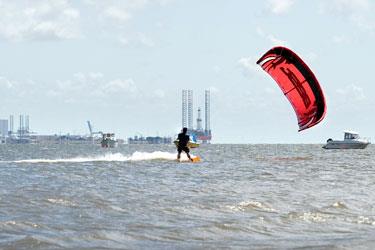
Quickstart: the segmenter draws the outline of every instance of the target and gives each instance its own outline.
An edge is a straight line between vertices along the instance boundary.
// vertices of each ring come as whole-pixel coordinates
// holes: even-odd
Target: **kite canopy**
[[[313,73],[300,57],[286,47],[274,47],[263,55],[257,62],[277,83],[293,107],[297,116],[299,131],[309,128],[317,124],[324,118],[326,111],[325,99],[321,88],[318,81]]]

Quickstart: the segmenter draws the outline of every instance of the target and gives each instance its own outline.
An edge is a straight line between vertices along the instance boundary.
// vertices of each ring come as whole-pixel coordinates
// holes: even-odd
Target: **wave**
[[[294,157],[275,157],[271,160],[280,161],[301,161],[312,160],[313,158],[309,156],[298,156]]]
[[[30,159],[11,161],[13,163],[73,163],[96,162],[120,162],[143,161],[161,160],[172,161],[176,161],[177,153],[164,152],[160,151],[148,152],[138,152],[138,151],[131,154],[133,155],[127,156],[120,153],[108,153],[104,155],[95,156],[89,157],[91,156],[81,157],[68,158],[52,159]],[[188,161],[187,155],[183,154],[181,156],[181,161]]]
[[[78,206],[73,202],[68,200],[60,199],[49,198],[46,200],[50,203],[60,205],[74,207]]]
[[[264,203],[257,201],[244,201],[234,206],[228,206],[228,208],[234,211],[243,211],[241,212],[253,210],[268,212],[276,212],[276,210],[270,206]]]

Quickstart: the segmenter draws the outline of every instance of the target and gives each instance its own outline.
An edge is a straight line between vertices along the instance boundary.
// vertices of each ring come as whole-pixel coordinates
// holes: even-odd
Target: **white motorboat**
[[[118,143],[118,142],[115,138],[115,134],[113,133],[102,133],[102,137],[101,146],[104,148],[112,148],[117,147]]]
[[[349,131],[344,131],[344,140],[332,140],[331,138],[327,140],[327,144],[322,147],[325,149],[363,149],[367,147],[370,143],[370,141],[369,140],[365,138],[361,138],[357,132]]]

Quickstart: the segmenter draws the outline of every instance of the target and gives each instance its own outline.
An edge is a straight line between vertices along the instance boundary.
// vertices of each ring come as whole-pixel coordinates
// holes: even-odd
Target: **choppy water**
[[[110,150],[105,150],[93,145],[0,145],[0,249],[7,249],[195,249],[199,248],[222,249],[230,248],[257,249],[303,248],[320,249],[375,249],[375,147],[371,146],[364,150],[323,150],[320,145],[206,145],[192,152],[202,157],[202,163],[176,163],[174,146],[126,145]]]

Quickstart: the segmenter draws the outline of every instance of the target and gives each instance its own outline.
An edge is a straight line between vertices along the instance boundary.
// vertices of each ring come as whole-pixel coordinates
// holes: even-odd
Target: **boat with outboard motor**
[[[338,140],[328,139],[326,145],[323,146],[324,149],[363,149],[367,147],[370,143],[370,141],[369,140],[365,138],[361,138],[357,132],[351,131],[344,131],[344,140]]]

